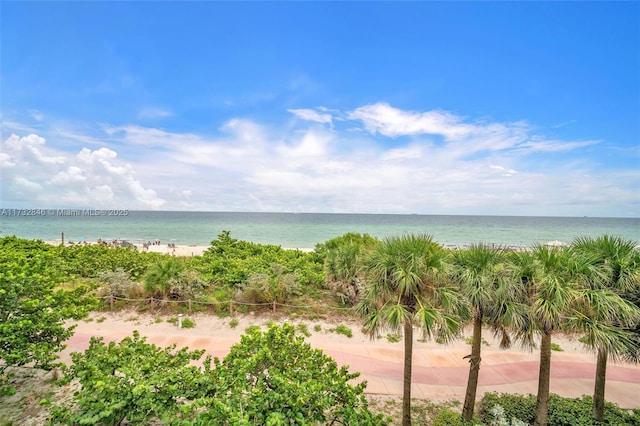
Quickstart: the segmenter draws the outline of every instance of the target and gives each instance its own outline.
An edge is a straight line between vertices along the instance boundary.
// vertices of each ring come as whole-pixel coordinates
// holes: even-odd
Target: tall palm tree
[[[383,329],[398,333],[403,328],[404,340],[403,407],[402,424],[406,426],[411,425],[411,382],[413,339],[413,326],[419,326],[426,338],[435,335],[446,341],[458,336],[462,323],[468,315],[468,309],[463,299],[455,287],[447,284],[445,278],[447,252],[428,235],[406,235],[399,237],[391,237],[376,245],[363,261],[366,284],[361,298],[357,306],[357,311],[366,319],[364,328],[374,339]]]
[[[538,426],[546,426],[548,422],[548,412],[550,381],[551,347],[553,333],[567,328],[567,318],[573,307],[574,302],[579,298],[578,285],[575,280],[575,271],[581,269],[579,265],[573,265],[571,257],[566,249],[538,245],[528,252],[513,253],[510,258],[510,266],[514,272],[515,282],[525,285],[525,291],[529,304],[529,322],[524,324],[520,329],[515,330],[517,336],[521,341],[532,344],[535,335],[540,335],[540,361],[535,415],[533,425]]]
[[[504,252],[501,248],[480,244],[474,244],[469,249],[454,251],[452,257],[452,278],[469,302],[471,309],[473,329],[472,342],[472,350],[469,357],[470,367],[462,414],[463,420],[471,420],[474,412],[481,358],[482,327],[485,322],[492,326],[496,335],[501,335],[501,347],[509,347],[511,342],[507,330],[512,327],[521,328],[525,314],[525,305],[521,299],[521,285],[515,285],[506,279],[504,263]]]
[[[638,307],[619,296],[629,291],[638,293],[640,286],[640,263],[638,263],[637,243],[620,237],[604,235],[596,238],[584,237],[576,239],[572,244],[572,249],[578,256],[588,256],[591,260],[594,268],[587,287],[584,291],[585,308],[580,315],[574,317],[574,327],[585,332],[586,345],[597,352],[597,361],[594,391],[593,416],[596,421],[604,421],[605,390],[607,359],[615,360],[638,351],[637,342],[629,331],[625,329],[637,325],[640,314]],[[637,356],[630,356],[626,358],[637,361]]]

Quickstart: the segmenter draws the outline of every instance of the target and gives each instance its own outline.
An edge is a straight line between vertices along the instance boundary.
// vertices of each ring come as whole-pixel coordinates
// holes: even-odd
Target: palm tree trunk
[[[404,325],[404,365],[403,388],[403,401],[402,424],[404,426],[411,426],[411,392],[412,370],[412,358],[413,336],[413,324],[410,319],[406,319]]]
[[[482,333],[482,318],[478,316],[473,320],[473,332],[472,351],[469,361],[470,363],[468,379],[462,414],[463,419],[468,421],[472,419],[473,416],[479,376]]]
[[[608,352],[604,349],[599,349],[597,353],[597,360],[593,407],[593,418],[601,423],[604,419],[605,389]]]
[[[539,377],[535,416],[533,426],[547,426],[548,422],[548,409],[550,386],[551,347],[551,332],[547,330],[544,330],[541,337]]]

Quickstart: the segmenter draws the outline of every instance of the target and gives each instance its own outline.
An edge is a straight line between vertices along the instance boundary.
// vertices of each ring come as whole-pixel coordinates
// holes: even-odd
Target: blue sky
[[[113,208],[176,210],[459,214],[640,217],[640,5],[635,2],[1,2],[0,101],[2,141],[1,207]]]

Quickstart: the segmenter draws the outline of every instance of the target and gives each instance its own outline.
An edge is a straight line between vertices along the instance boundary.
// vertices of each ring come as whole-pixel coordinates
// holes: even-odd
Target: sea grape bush
[[[204,350],[190,351],[185,348],[175,351],[175,345],[163,348],[146,342],[146,338],[140,336],[135,330],[132,337],[128,337],[117,343],[112,342],[105,344],[102,338],[92,338],[88,349],[83,353],[72,353],[73,364],[65,373],[62,384],[67,384],[73,379],[77,379],[82,387],[74,396],[72,404],[53,406],[50,418],[51,424],[63,424],[74,425],[79,424],[110,425],[121,424],[125,420],[131,424],[144,425],[159,421],[169,421],[174,418],[184,398],[194,397],[198,388],[197,383],[202,374],[200,368],[188,364],[201,359]]]
[[[77,319],[82,318],[90,310],[97,306],[97,300],[85,296],[89,288],[80,286],[72,290],[56,289],[56,283],[28,268],[26,273],[17,262],[8,266],[6,262],[0,270],[0,362],[0,394],[12,393],[14,389],[11,383],[11,376],[5,372],[8,366],[23,366],[30,363],[34,368],[49,370],[60,365],[57,361],[59,351],[65,348],[64,342],[73,335],[73,326],[65,325],[65,320],[72,318]]]
[[[348,382],[358,377],[360,373],[349,373],[347,366],[339,367],[334,360],[305,342],[303,337],[295,335],[295,327],[287,323],[281,326],[273,325],[265,332],[255,328],[247,330],[240,343],[234,346],[222,362],[216,361],[215,368],[212,372],[215,389],[208,394],[207,405],[213,409],[197,415],[197,419],[209,421],[201,424],[226,424],[223,414],[230,412],[242,413],[244,424],[260,425],[265,424],[302,424],[321,425],[332,424],[355,425],[380,425],[388,423],[381,415],[373,415],[369,410],[364,394],[366,383],[353,385]],[[215,407],[226,407],[222,411]]]
[[[201,272],[207,280],[217,284],[234,287],[238,287],[248,282],[249,275],[263,273],[273,277],[272,265],[276,264],[281,266],[283,274],[296,273],[302,286],[321,286],[323,281],[322,264],[314,261],[310,253],[306,253],[296,250],[286,250],[279,246],[253,243],[232,238],[229,231],[223,231],[205,252],[202,256],[193,258],[189,266]]]
[[[206,358],[201,361],[203,351],[176,350],[175,345],[162,349],[149,343],[137,333],[117,343],[106,344],[100,339],[92,339],[90,346],[85,352],[72,354],[73,364],[66,372],[63,384],[77,378],[81,386],[69,403],[53,406],[49,420],[50,424],[120,424],[124,421],[141,425],[162,423],[168,425],[273,425],[296,424],[319,425],[332,424],[355,425],[384,425],[388,423],[382,416],[370,413],[363,391],[366,383],[354,385],[348,382],[358,377],[358,373],[349,373],[347,367],[339,368],[334,360],[304,342],[304,337],[296,336],[294,327],[289,323],[282,326],[272,325],[265,333],[256,327],[247,329],[246,333],[223,360]]]
[[[53,249],[56,255],[62,262],[67,273],[73,275],[88,278],[95,278],[99,272],[106,271],[113,271],[119,268],[123,269],[131,275],[133,279],[140,279],[151,265],[167,256],[163,254],[150,252],[151,253],[140,252],[127,248],[117,248],[109,247],[99,244],[88,244],[90,245],[56,246]]]

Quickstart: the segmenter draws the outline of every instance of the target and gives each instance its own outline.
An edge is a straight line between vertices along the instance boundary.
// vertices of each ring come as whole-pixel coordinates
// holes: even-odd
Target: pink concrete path
[[[372,341],[358,337],[351,339],[335,334],[315,334],[306,340],[314,347],[322,350],[342,365],[348,365],[351,372],[357,371],[361,373],[360,379],[367,381],[366,392],[370,394],[393,395],[402,396],[403,352],[402,342],[392,344],[385,341]],[[462,358],[471,351],[464,343],[449,347],[430,343],[415,342],[414,346],[412,384],[412,397],[436,400],[464,399],[469,363]],[[537,390],[538,365],[538,352],[505,351],[484,347],[479,380],[478,397],[490,391],[525,394],[535,394]],[[595,371],[595,358],[593,354],[572,352],[552,352],[551,392],[567,397],[576,397],[593,394]],[[213,356],[224,357],[231,346],[239,341],[240,332],[236,332],[237,336],[213,332],[209,335],[201,335],[202,331],[186,330],[159,333],[148,330],[140,333],[148,337],[148,342],[163,346],[175,343],[178,347],[187,346],[192,349],[204,349]],[[606,399],[624,408],[640,408],[640,366],[609,363],[607,372]],[[85,326],[80,327],[68,343],[69,347],[62,355],[62,360],[69,361],[69,352],[85,350],[91,336],[104,336],[107,341],[114,340],[118,341],[131,334],[130,330],[114,328],[95,329]]]

